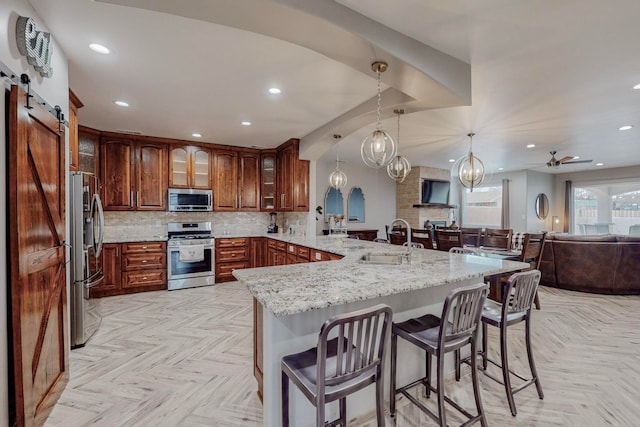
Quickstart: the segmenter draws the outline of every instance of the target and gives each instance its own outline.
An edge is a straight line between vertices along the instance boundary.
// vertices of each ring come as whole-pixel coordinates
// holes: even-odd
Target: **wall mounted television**
[[[425,179],[422,183],[421,202],[423,204],[435,204],[446,205],[449,203],[450,183],[449,181],[445,181]]]

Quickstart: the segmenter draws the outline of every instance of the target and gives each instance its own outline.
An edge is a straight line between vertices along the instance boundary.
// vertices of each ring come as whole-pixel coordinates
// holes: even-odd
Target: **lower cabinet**
[[[218,283],[226,282],[235,280],[232,274],[233,270],[238,269],[250,268],[250,259],[249,255],[251,238],[219,238],[215,240],[215,282]]]
[[[103,245],[103,249],[101,254],[104,277],[103,283],[92,288],[90,292],[91,297],[101,297],[156,290],[167,290],[166,242],[128,242],[126,243],[111,243]]]

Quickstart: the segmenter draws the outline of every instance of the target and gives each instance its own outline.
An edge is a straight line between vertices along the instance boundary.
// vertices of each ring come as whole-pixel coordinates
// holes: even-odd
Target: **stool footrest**
[[[514,394],[520,391],[530,385],[535,383],[535,378],[526,378],[510,369],[509,368],[508,372],[521,380],[525,382],[517,387],[512,387],[512,393]],[[483,372],[485,376],[489,378],[502,385],[504,385],[503,380],[496,378],[485,369],[478,365],[478,369]],[[502,368],[502,365],[491,359],[487,357],[487,361],[491,363],[498,368]],[[470,355],[469,357],[461,360],[461,363],[464,363],[470,366]],[[481,357],[483,353],[478,353],[477,356]]]
[[[400,388],[396,389],[395,393],[397,394],[401,393],[409,400],[425,413],[437,422],[440,422],[438,416],[412,395],[408,393],[408,390],[418,385],[423,385],[427,386],[426,381],[428,377],[424,377]],[[457,403],[445,395],[443,395],[444,401],[460,412],[463,415],[469,419],[459,427],[470,425],[481,419],[481,414],[475,415],[475,416],[463,408]],[[439,392],[435,387],[429,386],[430,390],[435,393]]]

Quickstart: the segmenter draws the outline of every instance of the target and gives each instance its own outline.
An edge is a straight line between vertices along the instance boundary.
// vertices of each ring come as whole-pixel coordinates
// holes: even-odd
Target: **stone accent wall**
[[[424,207],[416,208],[412,205],[419,204],[421,200],[421,183],[423,179],[450,180],[450,171],[446,169],[442,169],[429,167],[415,166],[411,171],[403,183],[398,183],[396,189],[396,217],[404,219],[408,221],[412,228],[423,228],[424,222],[428,219],[432,221],[446,221],[448,226],[451,222],[450,215],[451,208],[430,208]]]

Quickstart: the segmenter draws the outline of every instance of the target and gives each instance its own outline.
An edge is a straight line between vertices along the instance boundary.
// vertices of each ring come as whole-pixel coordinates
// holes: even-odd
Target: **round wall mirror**
[[[539,219],[546,219],[549,209],[549,204],[547,196],[543,193],[539,193],[537,197],[535,203],[535,208],[536,214]]]

